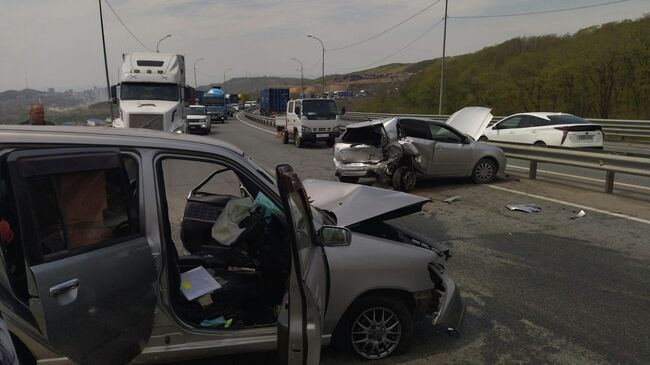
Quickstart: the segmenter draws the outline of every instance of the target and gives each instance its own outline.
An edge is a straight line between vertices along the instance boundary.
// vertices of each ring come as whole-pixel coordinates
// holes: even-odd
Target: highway
[[[650,357],[650,243],[648,236],[650,229],[650,183],[640,178],[619,179],[614,194],[602,194],[602,183],[590,179],[603,179],[602,175],[587,175],[575,169],[541,165],[538,180],[529,180],[523,163],[515,163],[508,170],[511,178],[488,185],[476,185],[465,179],[448,179],[422,182],[413,193],[432,198],[421,213],[400,219],[399,223],[418,229],[451,246],[453,255],[446,267],[460,286],[467,305],[466,321],[458,338],[434,332],[428,323],[422,322],[416,328],[416,337],[410,352],[372,364],[411,364],[460,363],[464,364],[513,363],[647,364]],[[210,138],[218,138],[240,148],[271,171],[279,163],[290,163],[302,178],[334,179],[330,148],[320,145],[299,149],[292,145],[283,145],[271,129],[240,116],[214,127]],[[269,363],[274,354],[253,354],[190,362],[183,364],[240,364]],[[321,364],[369,364],[349,354],[324,348]],[[543,208],[540,213],[509,212],[504,205],[536,202]],[[588,213],[583,219],[569,219],[582,208]],[[456,194],[462,198],[449,205],[441,201]]]

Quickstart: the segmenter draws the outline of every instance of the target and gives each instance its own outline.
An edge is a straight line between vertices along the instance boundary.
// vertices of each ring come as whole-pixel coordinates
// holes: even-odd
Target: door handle
[[[77,279],[73,279],[54,286],[49,289],[50,295],[52,297],[57,297],[71,290],[75,289],[79,287],[79,280]]]

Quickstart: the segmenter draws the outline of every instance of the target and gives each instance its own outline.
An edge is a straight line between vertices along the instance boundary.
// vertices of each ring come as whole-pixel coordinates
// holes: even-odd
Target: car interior
[[[181,320],[197,328],[239,328],[270,325],[276,323],[290,272],[290,259],[288,235],[282,211],[251,182],[227,167],[208,162],[167,159],[161,162],[169,221],[166,246],[172,307]],[[193,284],[184,281],[183,274],[202,267],[221,287],[192,301],[181,290]]]

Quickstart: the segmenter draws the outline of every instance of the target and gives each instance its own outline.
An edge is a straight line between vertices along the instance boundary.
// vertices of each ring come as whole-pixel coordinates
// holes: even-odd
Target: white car
[[[206,106],[200,105],[191,105],[186,111],[187,133],[194,133],[209,134],[211,130],[211,119],[207,112]]]
[[[479,141],[489,141],[528,144],[541,147],[552,146],[590,148],[603,148],[604,134],[600,125],[594,124],[574,115],[562,113],[536,112],[515,114],[507,117],[499,122],[485,129]]]

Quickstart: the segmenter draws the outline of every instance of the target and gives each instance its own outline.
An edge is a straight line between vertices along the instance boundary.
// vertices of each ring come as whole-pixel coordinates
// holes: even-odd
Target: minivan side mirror
[[[295,107],[295,115],[296,113],[299,117],[301,113],[301,108],[299,107]]]
[[[345,115],[346,113],[346,108],[344,105],[341,109],[341,111],[340,115]]]
[[[323,226],[318,232],[318,236],[322,244],[326,246],[346,246],[350,245],[352,236],[351,235],[351,231],[347,228],[335,226]]]

